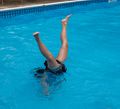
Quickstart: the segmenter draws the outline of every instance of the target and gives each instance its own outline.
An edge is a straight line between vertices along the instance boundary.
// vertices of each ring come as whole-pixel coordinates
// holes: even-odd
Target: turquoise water
[[[45,12],[41,13],[36,13],[25,15],[18,16],[13,18],[5,19],[0,18],[0,84],[0,109],[60,109],[120,109],[120,4],[118,3],[106,4],[108,3],[102,3],[98,4],[92,4],[85,6],[77,6],[69,8],[59,9]],[[32,71],[35,67],[43,66],[44,58],[40,53],[38,49],[37,45],[32,35],[32,33],[36,31],[40,31],[40,36],[42,40],[52,53],[55,57],[59,51],[60,45],[61,19],[66,15],[71,13],[73,14],[70,20],[68,25],[67,32],[69,44],[69,51],[68,58],[65,63],[67,67],[68,71],[65,75],[66,81],[62,82],[48,97],[42,94],[40,82],[34,78]]]

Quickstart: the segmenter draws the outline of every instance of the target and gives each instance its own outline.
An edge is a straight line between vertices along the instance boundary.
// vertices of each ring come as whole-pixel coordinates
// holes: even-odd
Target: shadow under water
[[[56,75],[50,72],[44,71],[44,69],[40,68],[34,68],[36,69],[32,70],[33,73],[35,78],[38,80],[38,83],[39,81],[42,88],[42,93],[46,96],[48,96],[55,92],[55,91],[61,87],[62,83],[66,81],[66,79],[64,75],[65,74],[62,74]]]

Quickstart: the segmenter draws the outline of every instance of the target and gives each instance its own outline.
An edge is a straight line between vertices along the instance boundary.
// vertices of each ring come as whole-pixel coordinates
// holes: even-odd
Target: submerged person
[[[42,83],[42,87],[43,85],[45,89],[45,93],[48,93],[48,88],[50,84],[51,83],[46,82],[47,79],[48,81],[48,75],[47,77],[46,72],[49,72],[55,75],[64,74],[62,73],[66,72],[66,68],[64,64],[63,64],[67,57],[68,51],[68,43],[66,33],[67,24],[69,19],[71,15],[69,15],[65,17],[62,21],[62,30],[61,35],[60,39],[61,37],[61,42],[62,44],[59,52],[57,57],[55,58],[52,54],[45,46],[42,42],[40,38],[39,37],[39,32],[36,32],[32,35],[34,36],[37,43],[40,51],[42,54],[46,59],[45,63],[44,64],[46,68],[44,69],[40,69],[36,72],[41,73],[43,73],[41,80],[42,79],[41,85]]]

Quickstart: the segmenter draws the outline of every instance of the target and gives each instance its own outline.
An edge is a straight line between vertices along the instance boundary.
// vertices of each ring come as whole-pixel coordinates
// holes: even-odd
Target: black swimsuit
[[[61,64],[59,66],[52,69],[48,67],[48,64],[46,60],[45,63],[44,61],[45,69],[43,68],[39,68],[35,69],[35,73],[36,71],[35,75],[34,73],[35,77],[39,78],[40,77],[41,79],[42,75],[43,74],[49,72],[47,73],[51,73],[55,75],[60,75],[66,72],[67,69],[66,68],[64,64],[58,60],[56,60],[58,64]]]
[[[62,73],[66,72],[67,69],[66,68],[64,64],[58,60],[55,61],[59,62],[57,63],[61,65],[59,66],[54,69],[49,68],[48,65],[47,61],[44,62],[45,68],[46,66],[45,71],[47,71],[57,75],[64,74]]]

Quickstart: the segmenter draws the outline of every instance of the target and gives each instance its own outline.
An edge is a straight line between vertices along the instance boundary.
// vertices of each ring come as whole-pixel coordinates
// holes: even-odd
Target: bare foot
[[[34,34],[33,32],[33,35],[35,38],[39,38],[39,32],[35,32]]]
[[[62,18],[62,24],[63,26],[67,25],[67,23],[72,14],[69,14],[71,15],[67,15],[63,20]]]

